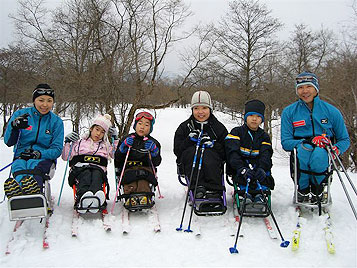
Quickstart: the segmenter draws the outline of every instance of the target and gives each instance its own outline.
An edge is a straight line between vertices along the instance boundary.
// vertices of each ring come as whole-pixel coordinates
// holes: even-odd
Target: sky
[[[338,34],[342,33],[344,28],[352,22],[353,14],[352,4],[354,0],[260,0],[260,2],[265,4],[272,12],[272,16],[278,19],[285,25],[277,35],[280,40],[287,40],[297,24],[303,23],[309,26],[313,31],[318,30],[322,27],[330,29]],[[191,9],[194,14],[186,23],[186,27],[191,27],[198,23],[205,23],[217,21],[227,12],[230,0],[184,0],[185,3],[191,6]],[[16,40],[14,25],[12,19],[9,18],[9,14],[16,14],[18,6],[18,1],[14,0],[0,0],[1,5],[0,14],[0,48],[5,47],[12,42]],[[172,49],[171,53],[165,64],[166,72],[177,72],[179,67],[177,63],[178,59],[177,52],[182,50],[187,44],[183,43]],[[55,7],[65,0],[44,0],[49,7]]]

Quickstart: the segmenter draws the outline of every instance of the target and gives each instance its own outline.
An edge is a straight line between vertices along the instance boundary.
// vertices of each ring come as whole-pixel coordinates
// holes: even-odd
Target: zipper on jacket
[[[40,126],[42,118],[42,115],[40,115],[40,119],[39,120],[37,132],[35,141],[34,142],[31,146],[31,150],[33,146],[35,144],[37,144],[37,142],[39,134]]]

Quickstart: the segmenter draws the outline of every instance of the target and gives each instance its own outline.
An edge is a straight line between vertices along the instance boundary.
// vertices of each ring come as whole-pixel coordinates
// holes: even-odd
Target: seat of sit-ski
[[[245,216],[258,217],[266,217],[270,215],[269,210],[267,206],[271,206],[271,191],[269,190],[264,190],[263,192],[265,196],[265,199],[262,195],[260,190],[249,190],[248,195],[246,199],[245,208],[243,212],[244,217]],[[234,201],[238,207],[239,212],[241,213],[243,208],[243,203],[245,194],[245,190],[239,189],[237,189],[234,193]]]
[[[124,193],[119,195],[117,199],[122,199],[124,208],[134,212],[135,211],[140,211],[144,209],[148,209],[152,208],[155,204],[155,197],[154,188],[152,192],[137,192],[128,194],[124,194]]]
[[[191,188],[189,194],[189,202],[191,206],[194,202],[194,211],[196,215],[201,216],[217,216],[222,215],[226,212],[227,208],[225,192],[225,188],[223,174],[223,167],[222,169],[222,186],[223,190],[218,190],[204,189],[204,192],[201,197],[197,198],[198,197],[194,198],[194,189]],[[189,179],[184,173],[182,165],[178,163],[177,168],[178,179],[181,184],[187,187],[190,184]],[[197,197],[197,190],[196,195]]]
[[[222,195],[219,198],[215,192],[214,197],[210,197],[206,194],[205,198],[195,199],[194,211],[196,215],[201,216],[209,216],[209,215],[213,216],[217,216],[222,215],[226,212],[227,208],[225,200]]]
[[[329,164],[328,169],[321,173],[316,173],[309,171],[300,169],[299,162],[297,159],[297,152],[296,148],[290,153],[290,175],[294,183],[294,187],[293,204],[310,208],[327,207],[331,205],[332,203],[330,188],[332,181],[333,175],[332,177],[333,172],[332,163],[331,159],[329,159]],[[313,189],[306,200],[302,202],[298,200],[298,190],[299,188],[298,183],[299,177],[301,173],[305,173],[312,176],[321,175],[325,175],[325,177],[321,183],[321,187],[322,191],[319,198],[316,198],[317,195],[313,196]],[[312,188],[317,187],[313,185],[311,185]]]
[[[78,212],[82,214],[89,212],[94,213],[100,212],[106,209],[107,205],[106,200],[106,185],[107,184],[103,183],[103,190],[98,191],[94,194],[93,192],[89,191],[85,192],[77,201],[76,188],[76,187],[77,186],[73,185],[74,198],[75,200],[74,209]]]
[[[50,213],[52,213],[53,209],[52,199],[50,185],[49,181],[54,175],[55,166],[54,163],[51,167],[49,174],[44,174],[35,169],[34,171],[28,170],[22,171],[17,174],[22,174],[38,175],[42,176],[43,182],[42,193],[31,194],[27,195],[20,195],[11,197],[8,201],[8,205],[9,217],[10,221],[25,220],[29,219],[44,218]]]

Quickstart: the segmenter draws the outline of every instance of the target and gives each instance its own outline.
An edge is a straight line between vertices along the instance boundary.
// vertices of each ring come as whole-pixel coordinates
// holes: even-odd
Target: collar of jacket
[[[319,95],[318,95],[314,97],[313,103],[314,103],[313,107],[315,107],[315,105],[317,105],[321,102],[321,98],[320,100]],[[306,102],[305,102],[301,99],[298,100],[298,101],[300,105],[304,105],[305,107],[309,108]]]
[[[42,117],[49,116],[51,112],[50,110],[47,114],[42,114],[37,110],[35,106],[34,106],[30,108],[32,109],[31,110],[32,114],[36,116],[37,117]]]
[[[243,125],[243,127],[245,130],[245,131],[253,133],[255,133],[255,137],[259,137],[259,136],[263,135],[264,131],[262,128],[258,127],[259,128],[255,131],[251,130],[245,122]]]

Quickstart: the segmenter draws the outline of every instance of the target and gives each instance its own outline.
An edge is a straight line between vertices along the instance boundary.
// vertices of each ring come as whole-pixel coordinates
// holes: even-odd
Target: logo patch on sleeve
[[[50,134],[52,132],[48,129],[46,129],[45,133],[48,134]]]
[[[327,124],[328,122],[328,118],[324,118],[326,119],[321,119],[321,124]]]
[[[307,125],[306,124],[305,120],[299,120],[301,121],[297,121],[293,122],[293,126],[295,127],[299,127]]]

